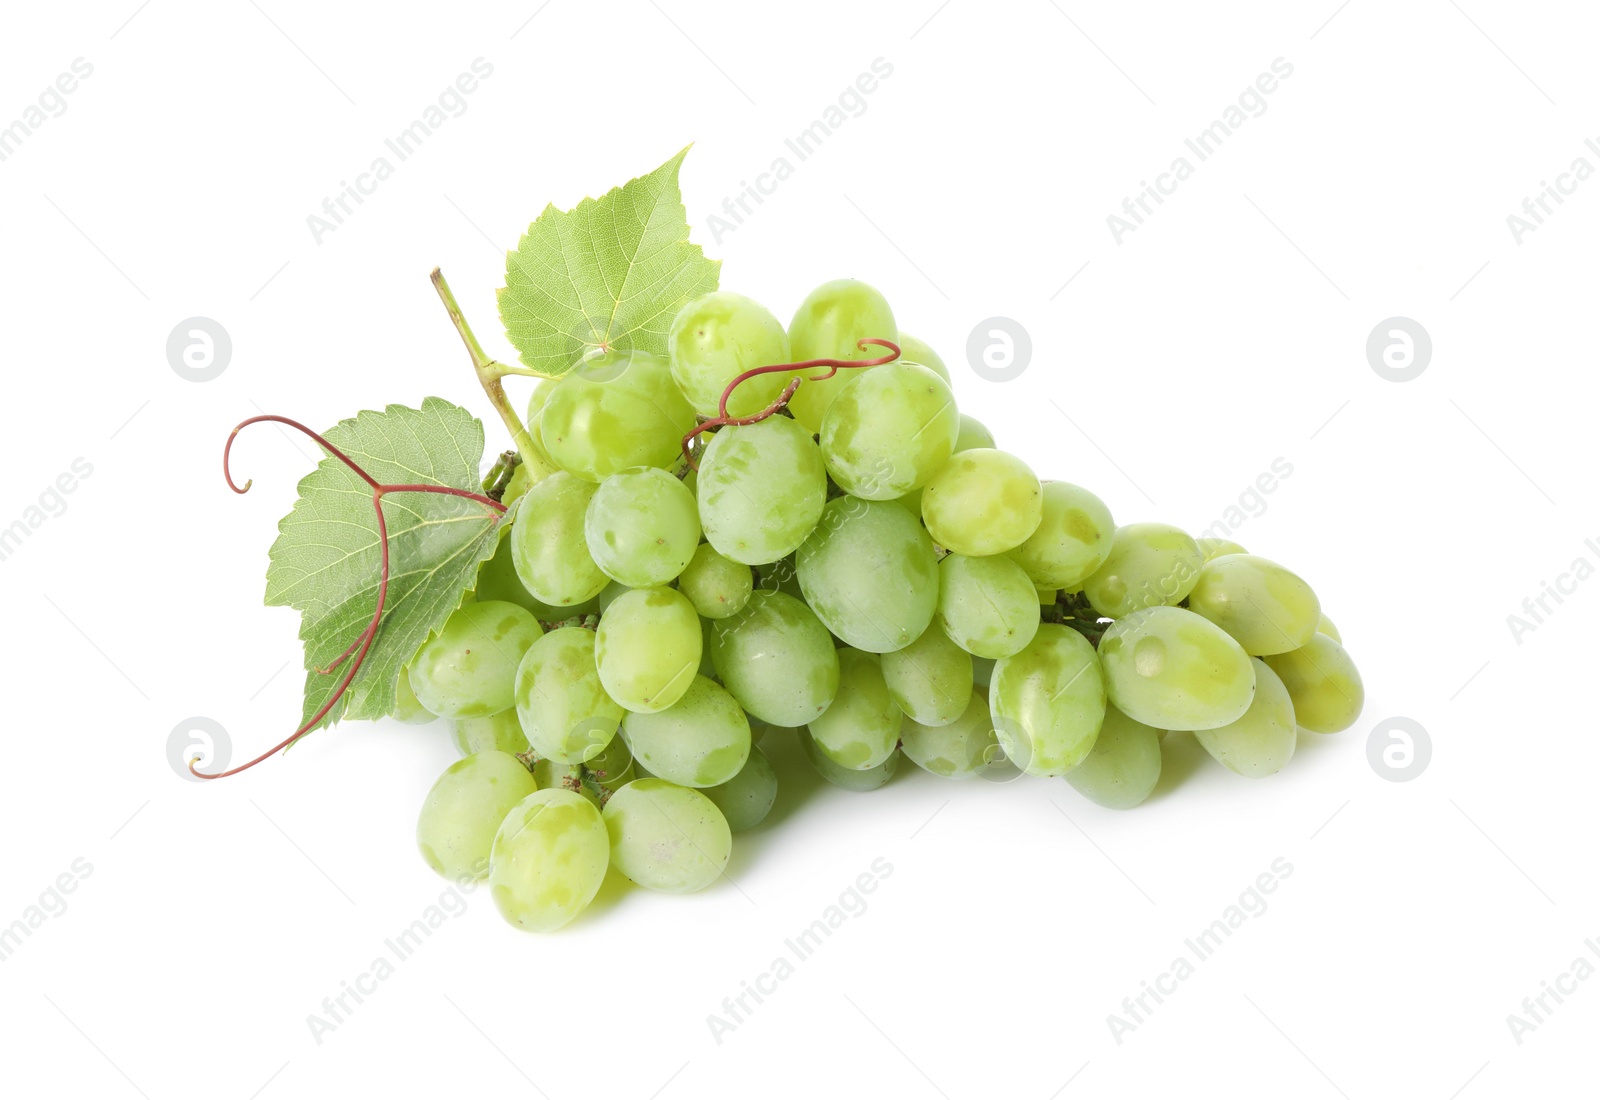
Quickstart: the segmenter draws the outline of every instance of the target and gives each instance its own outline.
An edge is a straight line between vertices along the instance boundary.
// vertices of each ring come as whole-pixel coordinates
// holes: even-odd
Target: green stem
[[[520,367],[512,367],[492,359],[485,353],[467,321],[440,269],[435,268],[430,277],[456,329],[468,351],[480,384],[508,430],[532,482],[537,482],[556,472],[556,468],[534,441],[507,397],[501,379],[510,374],[538,376],[536,372]]]

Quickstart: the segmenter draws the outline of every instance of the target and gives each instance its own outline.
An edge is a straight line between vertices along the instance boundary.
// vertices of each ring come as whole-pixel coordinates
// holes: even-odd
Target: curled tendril
[[[871,359],[851,360],[822,358],[790,363],[765,365],[743,372],[730,381],[720,398],[717,416],[699,424],[683,437],[682,451],[691,468],[699,470],[692,451],[693,442],[702,434],[726,426],[744,426],[767,419],[786,407],[801,383],[807,381],[821,381],[831,378],[841,369],[862,368],[888,364],[901,356],[901,347],[893,341],[877,338],[864,338],[857,341],[857,347],[863,349],[872,344],[889,349],[890,354]],[[750,416],[735,418],[728,414],[728,401],[738,386],[750,379],[763,374],[803,370],[825,366],[826,373],[796,377],[788,384],[779,398],[766,408]]]
[[[309,437],[358,476],[371,488],[380,546],[380,577],[375,609],[367,626],[345,651],[326,666],[315,671],[328,676],[348,660],[348,668],[332,695],[315,714],[286,739],[255,758],[237,767],[217,773],[204,773],[197,769],[198,758],[189,761],[189,770],[199,779],[224,778],[247,770],[290,746],[317,726],[344,696],[360,669],[376,637],[386,604],[390,572],[390,556],[387,525],[381,504],[384,495],[401,492],[414,492],[461,497],[483,504],[492,516],[503,514],[507,507],[487,496],[443,485],[380,483],[364,469],[321,435],[299,422],[282,416],[267,414],[245,419],[232,430],[225,445],[223,457],[224,476],[229,488],[240,495],[248,492],[254,481],[249,479],[241,486],[236,483],[231,473],[231,450],[235,439],[243,429],[257,423],[272,422],[290,427]]]

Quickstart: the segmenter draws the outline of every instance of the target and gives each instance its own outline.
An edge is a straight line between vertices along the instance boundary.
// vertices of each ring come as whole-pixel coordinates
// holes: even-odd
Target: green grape
[[[717,621],[701,617],[700,621],[702,640],[701,658],[697,670],[697,675],[703,676],[709,679],[717,679],[712,652],[712,645],[717,627]]]
[[[780,321],[759,303],[747,297],[723,290],[697,297],[682,307],[673,321],[668,338],[668,351],[673,379],[696,413],[706,417],[718,417],[721,396],[736,376],[757,367],[789,362],[789,339]],[[793,377],[795,372],[774,372],[753,377],[741,383],[728,398],[728,414],[736,418],[751,416],[774,403]]]
[[[767,817],[777,799],[777,777],[768,759],[758,748],[752,747],[745,765],[736,776],[725,783],[704,789],[702,793],[714,803],[723,814],[732,833],[737,833],[756,827]]]
[[[543,632],[531,613],[514,604],[491,600],[464,604],[447,619],[442,629],[425,643],[409,666],[408,683],[421,705],[436,716],[452,718],[484,717],[508,710],[514,703],[512,684],[518,662]]]
[[[935,372],[948,386],[952,382],[950,372],[940,356],[925,342],[901,330],[895,341],[901,349],[900,361],[920,364]]]
[[[663,587],[635,589],[618,597],[602,616],[596,634],[596,665],[607,694],[629,711],[651,713],[669,708],[683,696],[694,679],[702,658],[703,634],[700,621],[688,599],[675,590]]]
[[[840,671],[839,685],[833,702],[824,713],[812,719],[808,727],[816,749],[841,767],[860,771],[878,765],[894,751],[899,735],[902,713],[888,691],[877,655],[846,647],[838,651]]]
[[[723,873],[731,853],[731,830],[723,814],[711,800],[701,792],[657,778],[645,778],[627,784],[609,799],[603,813],[614,863],[625,876],[642,887],[668,893],[690,893],[707,887]]]
[[[1277,563],[1249,554],[1224,555],[1204,564],[1188,597],[1188,608],[1224,628],[1250,655],[1266,655],[1287,652],[1305,644],[1316,633],[1320,619],[1320,604],[1313,590],[1303,579]]]
[[[1231,554],[1243,554],[1248,552],[1239,544],[1227,539],[1203,537],[1195,540],[1197,545],[1201,552],[1204,562],[1208,562],[1218,557]]]
[[[850,360],[881,358],[888,350],[878,345],[858,346],[860,338],[894,339],[898,332],[891,309],[881,294],[870,285],[856,280],[844,279],[825,283],[811,292],[796,311],[788,330],[790,352],[795,362],[827,357]],[[851,369],[845,369],[828,381],[803,381],[789,404],[789,410],[808,432],[818,432],[828,407],[838,393]]]
[[[1101,729],[1089,754],[1075,767],[1065,774],[1065,779],[1074,789],[1094,803],[1110,809],[1130,809],[1147,800],[1159,781],[1162,763],[1161,732],[1127,717],[1115,708],[1108,706]]]
[[[1018,563],[1005,556],[973,557],[952,553],[939,562],[938,609],[939,621],[947,636],[962,648],[979,657],[997,659],[1016,653],[1031,642],[1040,624],[1040,598],[1035,587]]]
[[[1315,733],[1337,733],[1351,726],[1360,715],[1364,702],[1364,687],[1358,669],[1341,644],[1326,634],[1314,633],[1306,645],[1291,652],[1264,657],[1266,663],[1279,677],[1290,695],[1298,725]]]
[[[453,740],[459,752],[464,756],[492,750],[512,754],[527,753],[530,748],[515,707],[491,716],[456,719],[452,724]]]
[[[1048,608],[1057,602],[1058,590],[1050,588],[1035,585],[1035,591],[1040,608]]]
[[[634,765],[634,758],[624,739],[619,737],[613,739],[600,754],[584,762],[582,767],[596,781],[614,790],[627,782]]]
[[[586,512],[598,486],[572,475],[558,472],[537,483],[524,497],[512,525],[511,544],[515,573],[529,593],[536,599],[555,608],[567,608],[583,604],[599,594],[609,581],[605,573],[595,564],[588,550],[584,531]]]
[[[653,775],[680,785],[697,788],[714,786],[732,780],[744,765],[752,746],[748,722],[738,702],[722,687],[706,677],[697,675],[681,698],[671,706],[654,713],[628,715],[624,721],[624,735],[634,758]]]
[[[1099,498],[1081,487],[1062,481],[1043,482],[1042,520],[1035,533],[1007,554],[1022,567],[1036,584],[1057,589],[1077,590],[1102,564],[1112,549],[1115,526],[1109,509]]]
[[[1138,611],[1113,623],[1103,635],[1099,649],[1110,703],[1130,717],[1158,729],[1187,731],[1220,727],[1236,721],[1248,710],[1254,691],[1254,669],[1248,656],[1235,640],[1211,622],[1185,609],[1161,606]]]
[[[550,458],[563,470],[593,483],[634,466],[670,467],[680,457],[682,437],[696,425],[694,411],[679,391],[665,358],[639,351],[612,351],[581,363],[563,376],[549,394],[539,418],[540,439]]]
[[[1193,538],[1178,528],[1159,523],[1139,523],[1118,527],[1112,536],[1110,550],[1100,567],[1083,582],[1083,591],[1093,608],[1103,616],[1117,619],[1146,608],[1178,605],[1197,583],[1202,562],[1200,551]]]
[[[804,594],[799,582],[798,569],[796,564],[797,554],[791,554],[775,562],[756,567],[755,589],[767,592],[780,592],[804,601]]]
[[[871,502],[845,496],[829,502],[818,525],[796,555],[799,584],[807,603],[834,634],[856,648],[879,653],[899,650],[920,636],[932,620],[939,596],[939,574],[935,550],[927,532],[902,509],[889,502]]]
[[[995,438],[986,426],[974,417],[964,413],[959,415],[959,428],[953,453],[977,449],[995,449]]]
[[[724,556],[750,566],[775,562],[796,550],[816,524],[826,499],[827,479],[821,454],[807,429],[791,418],[775,416],[751,425],[724,427],[714,434],[701,460],[697,491],[700,516],[708,542]]]
[[[558,380],[541,378],[536,382],[530,395],[526,411],[526,423],[531,431],[539,422],[546,403]]]
[[[527,932],[552,931],[568,923],[591,902],[604,879],[610,858],[608,835],[599,809],[578,794],[564,789],[544,789],[529,795],[506,816],[492,846],[489,878],[491,895],[504,919]]]
[[[633,590],[630,586],[618,581],[611,581],[596,598],[595,603],[597,613],[602,615],[619,596]]]
[[[982,693],[974,689],[965,712],[953,723],[935,727],[920,724],[908,716],[903,718],[900,733],[901,749],[906,758],[930,773],[946,778],[967,779],[980,774],[1003,755],[999,748],[989,707]]]
[[[851,769],[838,764],[821,751],[808,731],[802,728],[797,733],[807,759],[817,773],[830,784],[852,791],[861,792],[876,790],[887,784],[896,772],[902,753],[896,750],[876,766],[864,769]]]
[[[842,489],[857,497],[874,500],[893,500],[923,485],[950,459],[960,428],[960,417],[948,386],[930,370],[914,363],[893,363],[856,373],[839,388],[822,421],[819,443],[828,472]]]
[[[1342,645],[1342,638],[1334,622],[1324,613],[1319,612],[1318,632],[1326,635]]]
[[[637,777],[633,759],[621,737],[616,737],[600,755],[582,764],[567,764],[542,757],[534,763],[533,773],[541,789],[561,788],[574,791],[600,809],[614,791]]]
[[[682,572],[698,546],[701,532],[695,497],[679,479],[661,468],[641,467],[616,473],[603,481],[588,505],[585,522],[586,543],[592,560],[612,579],[636,588],[671,582]]]
[[[612,740],[623,717],[623,708],[606,693],[596,666],[597,633],[580,627],[563,627],[547,633],[530,648],[515,673],[516,714],[534,754],[572,765],[598,756]]]
[[[429,723],[435,720],[437,716],[428,711],[420,702],[411,687],[409,677],[409,668],[402,668],[396,683],[396,701],[389,716],[402,723],[419,725]]]
[[[451,764],[429,790],[418,819],[417,842],[425,863],[436,872],[450,879],[480,878],[488,871],[491,847],[503,820],[514,807],[537,788],[535,778],[514,755],[492,750],[467,756]]]
[[[881,657],[881,668],[891,696],[903,712],[919,723],[930,726],[942,726],[958,721],[967,706],[974,684],[974,658],[952,641],[935,622],[911,645]]]
[[[1243,716],[1226,726],[1194,731],[1194,737],[1212,757],[1236,774],[1252,778],[1270,775],[1279,771],[1292,758],[1297,742],[1296,716],[1291,696],[1280,678],[1259,658],[1251,658],[1255,676],[1255,690],[1253,699]]]
[[[839,685],[839,660],[829,631],[804,603],[784,593],[756,592],[741,613],[714,624],[712,647],[713,666],[724,685],[746,711],[776,726],[800,726],[812,720],[832,704]]]
[[[922,517],[933,540],[951,551],[977,557],[1001,554],[1020,546],[1039,526],[1042,515],[1042,491],[1038,479],[1022,460],[1000,450],[981,448],[956,453],[923,487]]]
[[[494,555],[480,566],[476,585],[471,598],[480,602],[498,600],[514,603],[526,609],[542,622],[556,621],[595,612],[593,600],[570,606],[557,607],[535,598],[527,589],[516,572],[514,551],[511,538],[512,526],[502,526],[502,535]]]
[[[707,619],[723,619],[740,611],[748,601],[753,591],[753,576],[751,567],[723,556],[708,542],[698,547],[678,578],[679,591],[688,598],[698,614]]]
[[[1079,764],[1092,748],[1106,712],[1106,689],[1094,648],[1076,629],[1056,624],[1043,624],[1026,649],[996,661],[989,698],[997,738],[1011,761],[1024,771],[1037,776],[1060,776]]]

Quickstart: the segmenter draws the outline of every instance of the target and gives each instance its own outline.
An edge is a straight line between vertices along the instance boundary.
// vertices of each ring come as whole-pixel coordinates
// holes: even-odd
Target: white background
[[[94,472],[0,569],[9,734],[0,781],[0,926],[20,917],[79,858],[93,871],[0,968],[0,1074],[14,1095],[209,1097],[380,1095],[1109,1097],[1197,1091],[1256,1096],[1506,1097],[1589,1089],[1600,981],[1587,981],[1519,1044],[1506,1022],[1600,937],[1594,857],[1593,625],[1600,584],[1578,589],[1518,645],[1505,621],[1600,535],[1591,489],[1594,261],[1600,182],[1587,182],[1520,244],[1505,220],[1599,136],[1594,17],[1577,6],[1439,2],[1093,6],[1074,1],[771,4],[556,0],[474,6],[124,2],[11,10],[0,48],[0,121],[17,117],[78,56],[95,72],[0,168],[5,425],[1,527],[81,457]],[[1367,712],[1348,733],[1308,740],[1279,777],[1246,782],[1188,751],[1174,753],[1157,798],[1129,814],[1099,810],[1059,781],[953,785],[911,770],[873,796],[819,788],[797,762],[770,824],[738,840],[729,883],[687,899],[616,889],[561,935],[519,935],[477,894],[319,1045],[307,1024],[442,892],[411,839],[420,799],[454,753],[443,728],[350,724],[232,781],[194,785],[168,767],[168,731],[195,714],[225,725],[240,761],[293,728],[300,684],[295,615],[260,606],[267,547],[314,452],[264,427],[237,454],[250,496],[227,493],[217,461],[230,425],[263,409],[325,425],[359,410],[438,393],[488,413],[426,275],[441,263],[492,354],[510,355],[493,314],[505,250],[549,200],[564,207],[651,168],[693,140],[682,181],[697,240],[724,262],[723,281],[787,317],[810,286],[842,275],[869,279],[954,369],[957,399],[1043,474],[1092,486],[1119,518],[1207,527],[1280,456],[1294,469],[1236,536],[1314,583],[1367,678]],[[316,244],[305,221],[480,56],[493,77],[339,229]],[[1295,67],[1267,103],[1138,230],[1117,243],[1105,220],[1281,56]],[[894,73],[743,225],[716,242],[705,221],[881,56]],[[1107,1020],[1281,856],[1294,871],[1213,957],[1119,1044]],[[706,1022],[878,858],[894,869],[853,917],[719,1045]],[[967,334],[995,314],[1028,328],[1035,358],[1017,381],[993,384],[966,366]],[[167,333],[195,314],[223,323],[235,349],[220,379],[195,385],[167,366]],[[1381,379],[1364,353],[1373,326],[1398,314],[1426,326],[1434,358],[1415,382]],[[1419,779],[1390,783],[1367,762],[1368,733],[1395,715],[1426,727],[1434,757]]]

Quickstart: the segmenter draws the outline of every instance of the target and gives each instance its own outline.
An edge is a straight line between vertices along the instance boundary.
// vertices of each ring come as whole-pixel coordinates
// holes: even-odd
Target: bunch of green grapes
[[[955,403],[948,369],[929,345],[901,331],[885,298],[866,283],[840,279],[813,290],[787,327],[755,300],[722,291],[688,302],[673,321],[664,356],[612,350],[537,388],[529,407],[530,442],[539,456],[509,480],[515,516],[471,594],[401,674],[395,718],[449,718],[461,757],[431,788],[417,824],[426,863],[443,875],[488,879],[497,908],[519,929],[551,931],[578,916],[612,873],[652,890],[677,894],[711,887],[725,876],[734,834],[762,826],[799,760],[837,788],[867,792],[891,782],[903,760],[944,779],[1059,777],[1096,804],[1123,810],[1147,800],[1161,779],[1164,733],[1187,730],[1227,770],[1253,778],[1281,770],[1303,736],[1339,732],[1354,723],[1364,702],[1361,678],[1311,587],[1293,572],[1236,544],[1149,521],[1118,526],[1101,498],[1069,481],[1045,481]],[[835,374],[799,363],[842,360]]]

